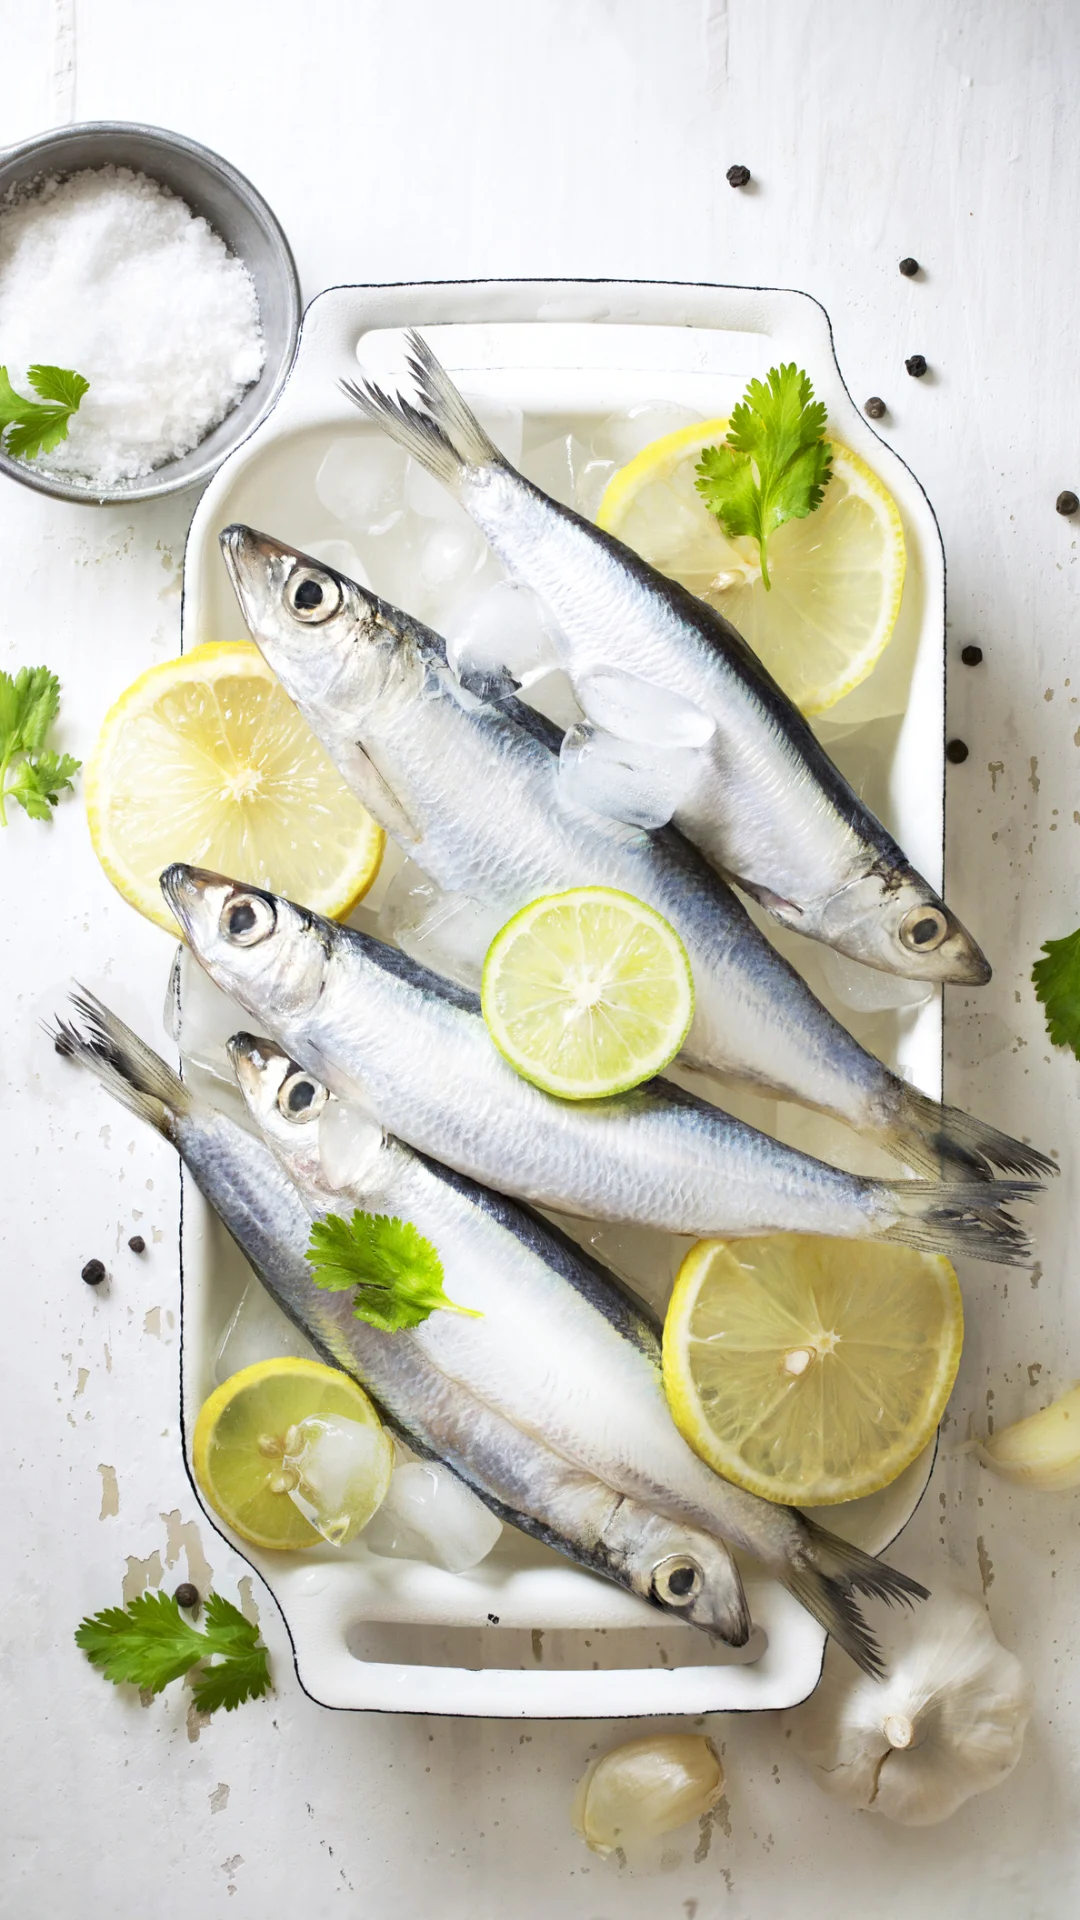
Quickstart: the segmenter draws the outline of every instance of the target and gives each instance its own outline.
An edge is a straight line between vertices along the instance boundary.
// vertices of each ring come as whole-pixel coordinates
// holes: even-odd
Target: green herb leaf
[[[696,470],[696,489],[730,537],[750,536],[758,540],[763,584],[770,590],[767,547],[770,534],[789,519],[805,517],[820,504],[831,475],[831,446],[823,439],[827,410],[823,403],[813,401],[813,389],[808,376],[793,364],[770,369],[766,382],[752,380],[731,416],[725,444],[704,449]]]
[[[56,367],[38,364],[29,368],[27,377],[40,399],[32,400],[15,392],[5,367],[0,367],[0,440],[6,434],[5,450],[14,458],[32,460],[42,452],[51,452],[67,437],[70,418],[78,409],[82,398],[89,389],[89,383],[78,373]]]
[[[436,1248],[410,1223],[394,1217],[355,1211],[350,1222],[333,1213],[313,1223],[307,1254],[315,1284],[328,1290],[356,1289],[353,1316],[389,1333],[418,1325],[438,1308],[475,1317],[482,1317],[453,1303],[443,1291],[443,1267]]]
[[[75,1633],[76,1642],[94,1665],[116,1684],[127,1682],[156,1693],[203,1662],[192,1686],[198,1710],[209,1712],[222,1705],[227,1711],[268,1691],[271,1685],[266,1648],[260,1643],[258,1631],[231,1603],[211,1592],[205,1606],[206,1632],[199,1632],[182,1614],[173,1597],[150,1591],[120,1608],[109,1608],[83,1620]]]
[[[1080,1059],[1080,929],[1070,935],[1043,943],[1043,957],[1034,964],[1032,976],[1037,998],[1044,1006],[1048,1033],[1053,1045],[1070,1047]]]
[[[59,704],[59,681],[47,667],[22,668],[15,677],[0,670],[0,825],[6,825],[5,801],[13,797],[33,819],[49,819],[61,792],[70,788],[81,763],[68,754],[59,754],[43,745],[48,728],[56,717]]]

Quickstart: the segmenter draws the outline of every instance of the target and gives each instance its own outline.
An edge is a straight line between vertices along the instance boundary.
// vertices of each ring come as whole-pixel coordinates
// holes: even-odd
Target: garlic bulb
[[[720,1801],[724,1783],[723,1769],[712,1742],[701,1735],[656,1735],[624,1744],[593,1762],[578,1786],[571,1813],[572,1824],[594,1851],[606,1855],[632,1840],[635,1845],[705,1815]]]
[[[1048,1491],[1069,1489],[1080,1485],[1080,1386],[1076,1386],[1040,1411],[1005,1428],[978,1444],[979,1457],[987,1467],[1012,1482]]]
[[[824,1790],[853,1805],[910,1825],[932,1824],[948,1818],[967,1798],[1003,1780],[1019,1760],[1030,1709],[1030,1688],[1018,1660],[997,1642],[984,1606],[965,1594],[939,1590],[889,1635],[889,1678],[879,1683],[861,1674],[833,1643],[827,1650],[822,1680],[811,1698],[783,1717],[794,1745]]]

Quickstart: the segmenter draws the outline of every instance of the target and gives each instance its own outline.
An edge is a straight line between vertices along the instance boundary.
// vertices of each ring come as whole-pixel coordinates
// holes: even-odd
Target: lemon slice
[[[385,1497],[393,1465],[393,1446],[366,1394],[347,1374],[313,1360],[281,1357],[253,1364],[224,1381],[201,1407],[192,1439],[192,1465],[198,1487],[215,1512],[241,1537],[257,1546],[278,1550],[304,1550],[329,1537],[341,1545],[365,1526]],[[339,1458],[319,1485],[307,1484],[305,1462],[329,1427],[336,1438]],[[306,1506],[324,1517],[321,1529],[313,1525],[289,1495],[297,1491]],[[341,1437],[351,1448],[351,1466],[343,1474],[340,1465]],[[324,1508],[329,1496],[333,1513]]]
[[[728,537],[695,490],[695,468],[704,448],[722,441],[729,425],[725,418],[685,427],[650,444],[609,480],[596,520],[662,572],[677,580],[731,620],[790,698],[809,716],[828,709],[867,678],[890,639],[899,609],[905,573],[905,542],[898,508],[883,484],[861,458],[830,436],[834,468],[821,505],[806,517],[785,522],[769,539],[770,592],[762,585],[756,540]]]
[[[164,868],[177,860],[203,865],[284,894],[330,917],[344,917],[372,884],[382,857],[385,835],[344,783],[326,754],[251,642],[206,644],[181,657],[152,667],[128,688],[107,715],[86,772],[85,793],[92,844],[111,882],[139,911],[176,935],[177,925],[162,899],[157,879]]]
[[[664,1328],[662,1370],[675,1423],[694,1450],[724,1477],[772,1501],[801,1505],[830,1504],[869,1495],[892,1482],[931,1439],[944,1410],[959,1365],[963,1327],[961,1295],[953,1268],[945,1258],[875,1243],[785,1234],[752,1239],[700,1241],[688,1254],[677,1277]]]
[[[521,911],[497,934],[488,951],[482,976],[482,1008],[492,1040],[521,1075],[549,1093],[571,1100],[592,1099],[627,1090],[665,1067],[681,1047],[693,1015],[694,995],[689,963],[680,937],[658,913],[630,895],[602,887],[585,887],[542,898]]]

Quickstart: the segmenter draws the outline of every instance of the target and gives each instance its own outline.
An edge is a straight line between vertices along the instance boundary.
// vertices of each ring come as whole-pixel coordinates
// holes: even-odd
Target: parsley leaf
[[[313,1223],[307,1254],[315,1284],[328,1290],[341,1291],[356,1288],[353,1316],[384,1331],[392,1332],[419,1325],[437,1308],[481,1318],[450,1300],[443,1290],[443,1267],[435,1247],[410,1223],[394,1217],[355,1211],[350,1222],[333,1213]]]
[[[763,584],[770,591],[767,549],[769,535],[789,519],[805,517],[820,504],[831,475],[831,446],[823,439],[827,410],[824,404],[813,400],[813,389],[808,376],[793,363],[770,369],[765,383],[753,379],[731,415],[725,443],[704,449],[696,470],[695,488],[731,538],[746,534],[758,540]]]
[[[27,378],[39,398],[32,400],[21,395],[13,388],[5,367],[0,366],[0,442],[6,433],[5,451],[14,458],[32,460],[42,452],[51,452],[67,437],[70,418],[77,410],[90,384],[81,375],[58,367],[38,364],[29,368]]]
[[[45,749],[43,742],[59,708],[59,680],[47,667],[22,668],[15,677],[0,670],[0,825],[7,825],[5,801],[13,797],[32,818],[48,820],[63,790],[70,788],[81,763],[69,755]]]
[[[1080,929],[1069,936],[1045,942],[1042,949],[1043,957],[1036,961],[1032,974],[1037,998],[1044,1006],[1049,1037],[1055,1046],[1069,1046],[1080,1059]]]
[[[271,1686],[266,1648],[260,1643],[258,1631],[235,1606],[213,1592],[207,1598],[205,1609],[206,1632],[199,1632],[182,1614],[174,1597],[149,1591],[121,1608],[114,1606],[82,1620],[74,1637],[91,1662],[113,1683],[130,1683],[157,1693],[198,1665],[192,1691],[197,1709],[209,1712],[222,1705],[229,1712],[246,1700],[266,1693]]]

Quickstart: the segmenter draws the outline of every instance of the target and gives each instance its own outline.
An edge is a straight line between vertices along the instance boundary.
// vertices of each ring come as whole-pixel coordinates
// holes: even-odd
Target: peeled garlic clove
[[[1037,1413],[997,1432],[978,1444],[979,1457],[988,1468],[1011,1482],[1049,1491],[1070,1489],[1080,1485],[1080,1386],[1076,1386]]]
[[[632,1840],[634,1846],[701,1817],[719,1803],[725,1776],[712,1741],[700,1735],[658,1735],[626,1743],[593,1762],[578,1786],[571,1813],[572,1825],[593,1850],[605,1856]]]

